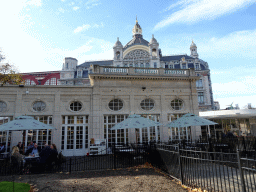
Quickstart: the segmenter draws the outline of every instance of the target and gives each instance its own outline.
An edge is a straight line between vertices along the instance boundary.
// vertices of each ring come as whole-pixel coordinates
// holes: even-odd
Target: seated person
[[[31,142],[27,147],[27,149],[25,153],[26,156],[30,154],[28,153],[32,153],[31,152],[34,147],[34,144],[31,140]]]
[[[40,151],[37,144],[35,143],[34,142],[34,147],[27,150],[25,155],[29,155],[29,154],[34,157],[38,155],[39,155]]]
[[[20,141],[17,145],[17,146],[19,149],[19,153],[22,154],[23,154],[23,145]]]
[[[0,153],[1,153],[5,152],[5,148],[4,143],[1,143],[0,146]]]
[[[47,165],[50,170],[52,167],[52,162],[56,161],[57,159],[58,154],[57,149],[55,144],[50,145],[52,146],[47,146],[43,148],[39,155],[40,157],[40,163],[42,168],[46,168]]]
[[[17,146],[14,146],[12,149],[11,157],[14,157],[17,161],[19,165],[19,166],[23,165],[23,162],[24,156],[20,154],[19,149]]]

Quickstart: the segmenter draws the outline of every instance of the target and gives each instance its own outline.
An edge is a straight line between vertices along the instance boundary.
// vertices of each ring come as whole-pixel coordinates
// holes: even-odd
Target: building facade
[[[198,58],[196,45],[192,42],[191,47],[191,55],[162,56],[157,40],[153,36],[150,42],[143,39],[141,26],[136,22],[133,31],[133,39],[123,47],[118,39],[114,46],[114,60],[88,62],[78,65],[77,59],[68,57],[65,60],[56,85],[50,83],[53,77],[44,80],[41,85],[28,83],[23,86],[4,85],[1,89],[0,96],[0,124],[5,123],[20,115],[29,115],[40,121],[53,126],[56,129],[50,130],[27,131],[21,132],[0,132],[0,140],[12,146],[23,140],[26,146],[31,141],[35,141],[40,145],[47,143],[55,143],[65,156],[78,155],[83,155],[90,151],[90,139],[97,139],[105,140],[109,148],[113,143],[122,144],[134,142],[165,141],[198,139],[201,134],[201,127],[173,128],[169,129],[163,125],[178,118],[186,113],[193,113],[198,115],[200,109],[207,109],[212,107],[211,85],[208,64]],[[130,114],[137,114],[163,124],[162,126],[150,127],[141,129],[119,130],[110,130],[111,127],[127,118]]]

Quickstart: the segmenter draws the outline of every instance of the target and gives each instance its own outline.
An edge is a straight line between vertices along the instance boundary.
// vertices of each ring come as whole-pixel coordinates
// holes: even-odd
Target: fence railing
[[[199,187],[208,191],[256,191],[255,178],[256,180],[256,160],[252,159],[245,158],[241,158],[241,153],[239,150],[235,153],[211,152],[206,151],[188,150],[177,147],[177,145],[168,145],[156,144],[156,149],[163,160],[164,164],[160,168],[167,171],[170,175],[178,179],[185,185],[192,187]]]
[[[132,145],[128,146],[114,146],[98,153],[100,154],[79,156],[64,157],[58,161],[52,163],[46,166],[46,169],[42,169],[38,161],[27,162],[23,165],[16,162],[10,161],[10,159],[5,159],[0,165],[0,175],[23,174],[37,173],[50,172],[67,172],[80,171],[93,170],[112,169],[132,167],[150,162],[149,155],[150,149],[148,145],[139,146],[137,145]],[[99,155],[104,154],[106,155]]]

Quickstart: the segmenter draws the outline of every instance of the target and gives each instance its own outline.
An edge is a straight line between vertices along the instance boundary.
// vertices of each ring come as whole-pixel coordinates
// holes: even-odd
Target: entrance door
[[[88,116],[65,116],[64,119],[67,124],[62,125],[62,144],[61,146],[63,155],[66,156],[81,156],[85,155],[88,151],[88,128],[86,118],[88,121]]]

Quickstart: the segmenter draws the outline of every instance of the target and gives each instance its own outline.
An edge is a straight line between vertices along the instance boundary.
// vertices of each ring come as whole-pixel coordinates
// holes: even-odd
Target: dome
[[[142,29],[140,25],[138,24],[137,15],[136,18],[136,22],[135,26],[134,26],[132,31],[133,33],[133,35],[139,34],[142,35]]]
[[[193,41],[193,39],[190,47],[197,47],[195,43]]]
[[[157,40],[154,38],[154,35],[152,35],[152,39],[150,40],[150,44],[158,44]]]
[[[123,47],[121,42],[119,41],[119,37],[118,37],[116,42],[114,46],[115,47]]]

